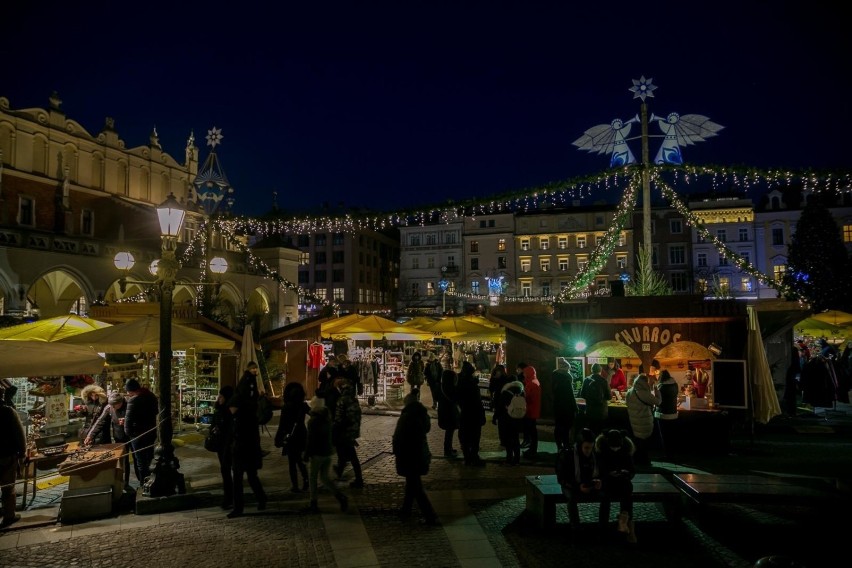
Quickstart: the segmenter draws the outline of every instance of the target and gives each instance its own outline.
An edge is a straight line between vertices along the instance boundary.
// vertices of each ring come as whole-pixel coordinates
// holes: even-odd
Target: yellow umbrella
[[[65,343],[90,346],[99,352],[110,353],[135,353],[160,351],[160,317],[148,316],[124,323],[65,338],[59,341]],[[194,347],[198,349],[211,349],[226,350],[233,349],[235,342],[220,336],[178,324],[172,322],[172,349],[188,349]]]
[[[837,310],[828,310],[828,311],[816,314],[812,316],[813,319],[828,323],[838,327],[848,327],[852,326],[852,314],[851,314]]]
[[[500,327],[499,324],[493,322],[482,316],[476,315],[468,315],[466,316],[462,316],[461,315],[462,319],[483,325],[487,327],[493,327],[495,328]]]
[[[76,345],[65,345],[60,342],[51,343],[35,340],[1,340],[0,345],[0,378],[12,377],[68,375],[81,374],[94,374],[100,372],[104,365],[104,359],[96,352],[90,348]]]
[[[505,333],[498,328],[494,328],[482,325],[468,320],[463,317],[451,317],[438,321],[433,324],[420,328],[424,331],[428,331],[438,333],[445,337],[461,340],[482,340],[473,338],[478,336],[499,337],[505,337]]]
[[[335,328],[331,333],[332,338],[345,338],[359,340],[377,340],[420,341],[434,339],[435,334],[412,328],[405,327],[392,320],[373,315],[363,317],[363,318],[346,326]]]
[[[345,327],[366,317],[359,314],[349,314],[321,323],[321,337],[330,337],[332,333],[336,331],[337,329]]]
[[[26,340],[48,342],[56,341],[68,337],[111,326],[111,324],[73,314],[68,314],[47,319],[0,329],[0,339],[15,340]]]
[[[801,321],[794,326],[794,332],[800,336],[817,337],[852,337],[852,323],[848,324],[840,325],[833,324],[815,316],[812,316]]]
[[[421,329],[429,325],[436,323],[438,320],[434,318],[423,316],[418,316],[420,317],[415,317],[401,324],[404,327]]]

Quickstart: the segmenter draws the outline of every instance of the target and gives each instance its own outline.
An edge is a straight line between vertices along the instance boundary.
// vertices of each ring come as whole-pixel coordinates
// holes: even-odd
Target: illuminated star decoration
[[[657,87],[653,83],[653,78],[646,79],[643,74],[639,80],[632,79],[633,85],[629,90],[634,93],[634,98],[639,98],[644,102],[646,97],[654,97],[653,92]]]
[[[220,144],[223,137],[221,133],[221,129],[217,129],[216,127],[211,128],[213,129],[208,130],[206,138],[207,142],[207,145],[214,149],[219,144]]]

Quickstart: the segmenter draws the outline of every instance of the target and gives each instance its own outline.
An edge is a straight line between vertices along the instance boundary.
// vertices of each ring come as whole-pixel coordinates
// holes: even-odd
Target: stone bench
[[[672,483],[695,505],[700,506],[715,503],[780,504],[789,505],[807,505],[820,506],[837,504],[838,501],[848,500],[848,496],[837,491],[792,482],[780,477],[752,475],[726,475],[683,473],[673,476]]]
[[[567,502],[569,507],[577,507],[577,503],[600,503],[599,495],[584,496],[569,503],[554,475],[525,476],[526,496],[526,513],[535,520],[539,527],[545,529],[555,527],[556,513],[556,504]],[[639,473],[633,479],[633,502],[651,502],[661,504],[666,518],[673,521],[680,519],[682,492],[661,474],[647,474]]]

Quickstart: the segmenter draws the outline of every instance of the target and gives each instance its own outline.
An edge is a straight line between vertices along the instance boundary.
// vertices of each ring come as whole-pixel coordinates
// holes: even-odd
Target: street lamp
[[[442,293],[442,315],[446,314],[446,293],[449,287],[449,281],[447,280],[445,275],[447,268],[445,265],[441,270],[441,278],[438,283],[438,286]]]

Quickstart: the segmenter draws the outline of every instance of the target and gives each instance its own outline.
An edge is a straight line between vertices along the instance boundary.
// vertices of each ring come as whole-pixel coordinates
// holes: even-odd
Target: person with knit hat
[[[157,439],[158,399],[149,389],[142,387],[137,379],[131,378],[125,384],[127,410],[124,419],[124,429],[130,443],[133,453],[135,474],[141,487],[149,475]]]
[[[0,524],[0,528],[4,528],[20,520],[21,516],[16,513],[16,500],[15,485],[19,462],[26,456],[26,438],[22,423],[15,409],[5,402],[6,389],[0,385],[0,430],[3,434],[0,438],[0,487],[2,491],[3,518]]]

